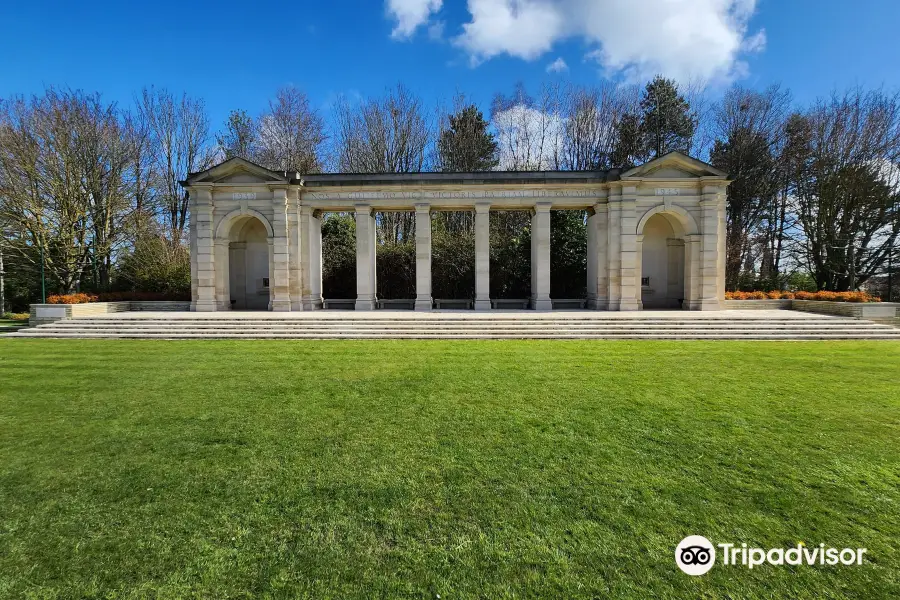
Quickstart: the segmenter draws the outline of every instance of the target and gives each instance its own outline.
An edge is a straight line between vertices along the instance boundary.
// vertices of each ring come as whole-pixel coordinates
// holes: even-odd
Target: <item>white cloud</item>
[[[403,39],[411,37],[419,27],[427,23],[430,17],[438,12],[442,5],[442,0],[387,0],[386,8],[392,19],[396,20],[396,24],[392,32],[392,37],[396,39]]]
[[[569,70],[569,68],[565,61],[559,56],[556,60],[547,66],[546,71],[549,73],[560,73],[565,72]]]
[[[747,53],[761,51],[765,45],[765,31],[748,33],[748,22],[756,10],[756,0],[467,0],[471,18],[455,41],[476,63],[504,54],[528,60],[536,59],[551,49],[556,42],[574,37],[585,42],[591,48],[586,57],[597,61],[605,71],[623,75],[630,80],[642,80],[658,73],[684,81],[691,79],[726,80],[733,78],[747,69],[742,57]]]
[[[435,41],[441,41],[443,38],[445,26],[445,21],[436,21],[429,25],[428,30],[428,36],[430,40]]]
[[[509,107],[491,116],[496,129],[499,153],[499,170],[525,171],[554,169],[558,167],[554,158],[561,155],[564,136],[564,121],[559,115],[546,112],[534,107],[530,107],[520,103]]]

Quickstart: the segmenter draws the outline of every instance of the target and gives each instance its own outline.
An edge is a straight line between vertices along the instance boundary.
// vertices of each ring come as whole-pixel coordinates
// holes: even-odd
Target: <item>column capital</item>
[[[475,202],[475,212],[481,214],[488,213],[491,206],[491,202]]]
[[[593,206],[594,213],[596,214],[603,213],[607,213],[609,208],[607,203],[598,203]]]
[[[359,203],[354,205],[355,212],[358,214],[362,214],[366,215],[371,214],[372,210],[371,205],[367,203]]]
[[[211,207],[213,203],[212,189],[206,188],[191,187],[189,191],[189,204],[195,207]]]
[[[427,202],[418,202],[414,204],[416,213],[430,213],[431,205]]]
[[[534,207],[534,211],[537,213],[541,213],[550,212],[552,206],[552,202],[537,202]]]

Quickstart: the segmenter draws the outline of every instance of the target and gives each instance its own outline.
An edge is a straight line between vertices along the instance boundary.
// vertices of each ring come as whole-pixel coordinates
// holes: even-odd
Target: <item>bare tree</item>
[[[827,290],[855,289],[882,269],[900,231],[900,168],[900,94],[887,94],[880,90],[868,92],[854,89],[841,95],[835,94],[827,100],[818,102],[805,116],[806,149],[798,157],[800,167],[795,189],[799,223],[804,237],[799,259],[814,277],[819,288]]]
[[[153,158],[156,198],[160,205],[160,214],[171,242],[178,243],[183,240],[188,218],[189,195],[179,182],[185,179],[189,173],[203,170],[211,166],[215,155],[210,144],[209,123],[203,100],[194,100],[183,93],[180,99],[165,89],[151,88],[144,89],[138,101],[138,110],[148,129],[150,151]]]
[[[563,161],[563,118],[561,112],[560,88],[556,86],[543,86],[537,100],[528,95],[523,85],[519,84],[511,97],[506,97],[501,94],[495,96],[492,107],[492,121],[497,133],[501,169],[513,171],[531,171],[561,168]]]
[[[782,185],[778,157],[784,142],[785,121],[790,104],[790,94],[773,85],[762,93],[734,85],[713,109],[710,126],[716,139],[710,158],[712,163],[730,174],[734,181],[729,187],[727,201],[726,254],[726,287],[735,290],[742,273],[755,271],[756,260],[753,254],[754,247],[761,246],[764,251],[777,245],[776,241],[763,239],[766,234],[776,235],[784,233],[783,220],[787,213],[780,210],[787,198],[777,195]],[[778,269],[771,255],[766,258],[768,276],[775,276]]]
[[[274,100],[270,101],[268,110],[261,115],[256,124],[257,147],[253,155],[261,165],[276,171],[293,171],[303,173],[313,173],[321,171],[320,148],[325,139],[323,119],[310,105],[307,96],[296,87],[289,86],[279,89]]]
[[[0,220],[8,223],[11,230],[12,245],[26,261],[37,261],[42,254],[44,265],[51,276],[67,293],[76,290],[87,267],[93,260],[98,266],[101,285],[107,283],[114,249],[122,237],[124,221],[130,209],[127,171],[132,161],[132,146],[122,126],[116,106],[102,103],[98,95],[88,95],[75,91],[60,91],[50,88],[41,97],[16,98],[4,103],[0,119]]]
[[[426,117],[419,99],[413,95],[403,86],[398,84],[395,88],[389,90],[383,98],[368,100],[356,105],[342,98],[336,106],[335,139],[339,170],[347,172],[379,173],[421,172],[431,166],[426,163],[429,147],[434,138],[433,123]]]
[[[637,87],[633,86],[620,87],[609,82],[598,87],[570,87],[565,97],[563,112],[564,116],[563,167],[568,170],[580,170],[607,169],[613,166],[612,156],[615,149],[619,124],[624,115],[635,113],[638,109],[640,95]]]

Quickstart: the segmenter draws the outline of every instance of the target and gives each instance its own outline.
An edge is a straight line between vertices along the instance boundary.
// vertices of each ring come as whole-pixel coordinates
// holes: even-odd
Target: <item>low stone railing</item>
[[[32,304],[30,308],[29,325],[34,326],[58,321],[69,318],[74,318],[118,313],[132,311],[190,311],[190,301],[119,301],[117,302],[97,302],[77,304]]]

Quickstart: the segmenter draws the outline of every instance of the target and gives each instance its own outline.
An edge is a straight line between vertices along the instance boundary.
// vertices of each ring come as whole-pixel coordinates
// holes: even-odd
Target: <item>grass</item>
[[[7,327],[17,327],[26,326],[28,323],[29,313],[4,313],[0,315],[0,328]]]
[[[0,598],[607,598],[897,598],[900,589],[900,343],[617,342],[193,342],[0,340]],[[857,567],[715,567],[701,578],[684,575],[674,566],[674,546],[687,534],[763,547],[815,546],[866,547],[866,563]]]

